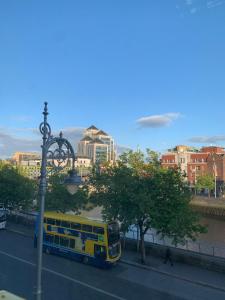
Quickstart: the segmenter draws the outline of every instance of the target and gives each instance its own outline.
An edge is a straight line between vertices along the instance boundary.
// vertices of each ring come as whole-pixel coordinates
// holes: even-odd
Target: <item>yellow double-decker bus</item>
[[[121,247],[119,229],[119,224],[115,222],[106,223],[99,221],[74,215],[70,215],[56,212],[45,212],[44,217],[43,251],[64,256],[81,261],[87,264],[88,263],[101,267],[105,267],[113,265],[120,259],[121,253]],[[35,231],[35,240],[36,240],[38,233]]]

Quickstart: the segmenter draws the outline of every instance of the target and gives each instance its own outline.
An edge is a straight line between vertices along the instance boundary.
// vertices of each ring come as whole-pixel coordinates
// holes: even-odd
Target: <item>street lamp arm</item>
[[[62,137],[62,133],[61,132],[59,137],[52,137],[47,140],[46,144],[41,147],[45,147],[47,161],[48,160],[50,160],[50,166],[57,171],[68,165],[70,159],[72,159],[72,167],[74,170],[75,164],[75,159],[76,159],[74,151],[72,146],[70,142],[66,139]],[[51,148],[52,146],[57,146],[52,151]]]

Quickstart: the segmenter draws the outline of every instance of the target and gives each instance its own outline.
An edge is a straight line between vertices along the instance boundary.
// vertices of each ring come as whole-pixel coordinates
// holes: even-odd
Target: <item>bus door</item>
[[[94,253],[95,257],[101,259],[101,260],[105,260],[106,258],[106,247],[101,245],[95,244],[94,247]]]

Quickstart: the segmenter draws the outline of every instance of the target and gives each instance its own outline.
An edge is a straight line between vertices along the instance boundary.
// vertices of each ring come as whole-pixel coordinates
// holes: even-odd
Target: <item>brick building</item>
[[[194,186],[199,175],[210,174],[217,177],[216,178],[218,190],[225,182],[225,153],[224,148],[220,147],[211,146],[207,147],[202,147],[200,150],[195,148],[182,145],[179,145],[172,149],[168,150],[168,152],[162,155],[161,159],[161,163],[163,167],[169,168],[180,167],[186,176],[188,183],[192,186]]]

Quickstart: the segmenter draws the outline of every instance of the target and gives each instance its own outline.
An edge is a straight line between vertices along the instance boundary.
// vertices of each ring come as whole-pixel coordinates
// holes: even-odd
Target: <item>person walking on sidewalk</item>
[[[172,256],[171,255],[171,251],[169,247],[168,247],[166,251],[166,253],[164,263],[165,264],[169,261],[172,267],[173,265]]]

